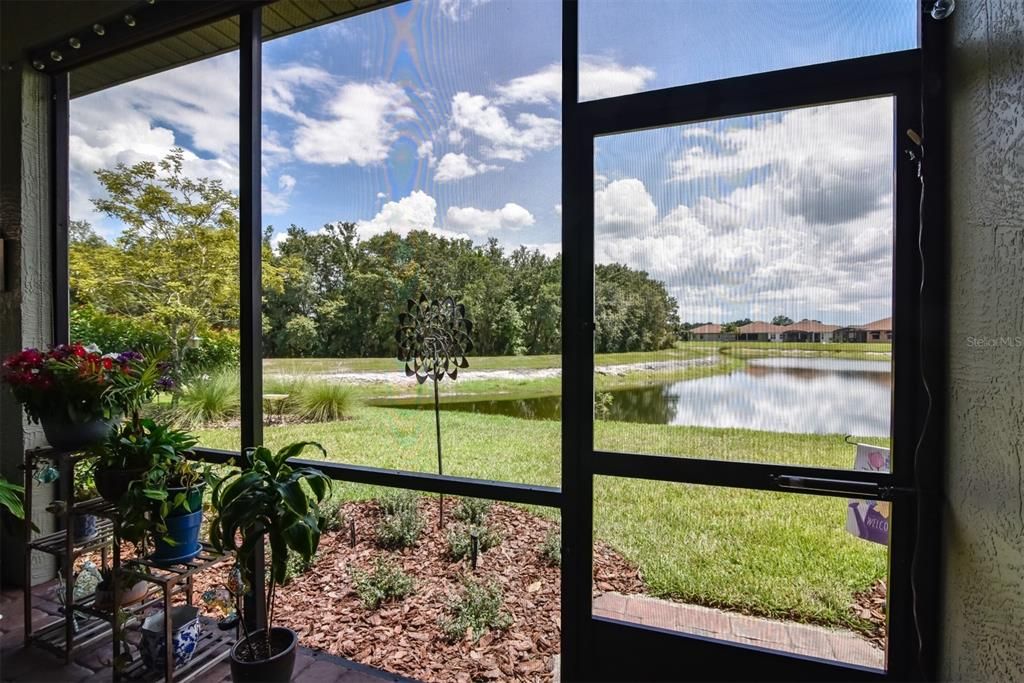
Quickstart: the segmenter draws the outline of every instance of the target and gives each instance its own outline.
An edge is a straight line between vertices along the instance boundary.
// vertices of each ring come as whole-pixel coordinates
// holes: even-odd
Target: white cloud
[[[470,177],[490,171],[501,170],[500,166],[477,162],[463,153],[448,153],[443,156],[438,164],[434,178],[435,182],[446,182]]]
[[[419,229],[446,238],[467,238],[469,236],[436,227],[437,203],[434,198],[422,191],[417,190],[400,200],[387,202],[371,220],[357,222],[358,236],[362,239],[391,231],[403,236]]]
[[[505,204],[502,208],[495,210],[484,210],[472,207],[449,207],[446,214],[446,225],[458,231],[468,233],[478,237],[488,235],[503,230],[515,231],[533,225],[535,221],[534,217],[526,208],[511,202]]]
[[[562,203],[557,203],[554,208],[557,215],[560,216],[562,215]]]
[[[738,125],[736,121],[713,122],[685,132],[683,154],[672,166],[677,182],[667,186],[678,202],[674,208],[659,211],[643,181],[632,177],[598,184],[595,193],[595,257],[599,263],[620,262],[645,271],[665,283],[679,303],[681,316],[687,320],[722,320],[763,313],[762,317],[783,313],[796,317],[810,316],[838,324],[860,324],[889,314],[891,302],[892,234],[892,137],[890,104],[884,100],[841,104],[769,115]]]
[[[295,188],[296,180],[293,176],[287,174],[283,174],[278,177],[278,191],[274,192],[267,187],[265,182],[262,191],[262,208],[264,213],[272,215],[278,215],[283,213],[290,207],[289,198]]]
[[[436,160],[433,143],[431,140],[426,140],[417,145],[417,158],[424,158],[428,160],[428,165],[432,166],[435,164]]]
[[[439,0],[438,7],[443,14],[453,21],[460,21],[468,18],[474,9],[490,1],[491,0]]]
[[[391,145],[398,136],[396,123],[415,118],[416,114],[404,89],[393,83],[378,81],[370,83],[348,83],[339,87],[326,106],[330,118],[320,119],[297,113],[298,127],[295,133],[294,153],[299,159],[312,163],[332,165],[354,164],[363,166],[381,162],[386,159]]]
[[[579,69],[579,93],[582,100],[598,99],[644,91],[655,76],[655,71],[643,66],[624,66],[610,58],[591,55],[586,55],[581,58]],[[554,104],[561,101],[562,66],[559,62],[547,66],[534,73],[512,79],[506,83],[497,87],[499,103]]]
[[[453,133],[460,141],[465,132],[470,132],[484,141],[481,150],[484,156],[512,161],[523,161],[529,153],[553,148],[560,144],[561,127],[558,119],[541,117],[535,114],[523,112],[516,117],[515,125],[511,124],[500,107],[482,95],[472,95],[465,91],[456,93],[452,101],[452,125],[449,141]]]

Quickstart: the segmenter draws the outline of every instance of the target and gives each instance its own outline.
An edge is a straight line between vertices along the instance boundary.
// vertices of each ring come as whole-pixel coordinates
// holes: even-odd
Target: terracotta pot
[[[129,587],[122,588],[120,596],[121,605],[122,607],[136,603],[144,599],[148,591],[148,582],[141,580]],[[113,604],[113,591],[106,589],[97,589],[94,604],[94,608],[102,610],[108,610],[112,608]]]

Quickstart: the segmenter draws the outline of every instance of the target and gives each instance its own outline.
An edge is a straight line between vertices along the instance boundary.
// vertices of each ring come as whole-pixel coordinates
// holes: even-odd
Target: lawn
[[[843,530],[847,505],[842,499],[599,477],[595,482],[595,533],[640,566],[653,594],[755,613],[834,625],[863,626],[848,610],[852,595],[886,575],[886,548],[853,538]],[[837,435],[786,434],[740,430],[597,422],[595,439],[600,448],[759,462],[794,463],[846,468],[852,464],[853,450]],[[449,412],[443,415],[446,474],[558,486],[560,479],[560,422]],[[295,440],[316,440],[323,444],[334,461],[416,471],[437,471],[432,412],[357,406],[351,420],[329,423],[266,427],[265,442],[273,448]],[[233,430],[201,430],[201,443],[209,447],[237,448],[237,432]],[[338,492],[345,500],[375,496],[377,488],[341,483]]]
[[[264,372],[270,374],[322,374],[342,372],[400,372],[404,364],[393,358],[275,358],[264,360]],[[525,355],[521,356],[472,356],[469,360],[471,368],[481,370],[528,370],[562,368],[562,355]],[[676,348],[659,351],[606,354],[595,354],[595,365],[630,364],[685,359],[707,355],[705,348]]]

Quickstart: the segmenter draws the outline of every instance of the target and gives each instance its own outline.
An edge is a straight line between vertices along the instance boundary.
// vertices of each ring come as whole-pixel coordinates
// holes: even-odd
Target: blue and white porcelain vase
[[[185,605],[171,608],[170,613],[172,628],[172,638],[175,669],[187,665],[191,660],[196,650],[201,630],[201,625],[198,607]],[[165,660],[165,644],[164,611],[158,611],[144,620],[141,630],[142,638],[140,645],[140,651],[143,662],[150,671],[163,672]]]

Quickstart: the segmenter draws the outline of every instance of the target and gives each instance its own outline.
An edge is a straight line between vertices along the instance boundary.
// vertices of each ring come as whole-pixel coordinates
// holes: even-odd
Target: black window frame
[[[627,628],[590,615],[593,476],[603,475],[779,490],[778,474],[830,478],[836,471],[803,467],[755,466],[739,463],[593,451],[592,410],[586,400],[593,396],[592,354],[563,354],[562,486],[556,488],[303,459],[336,480],[542,506],[561,510],[562,533],[562,680],[671,677],[676,673],[661,656],[669,646],[694,678],[719,678],[709,664],[693,668],[695,657],[726,658],[762,679],[842,679],[844,668],[809,660],[794,668],[792,656],[767,657],[737,646],[638,627]],[[938,143],[921,162],[921,150],[905,143],[904,126],[944,138],[944,26],[923,17],[919,49],[706,82],[600,100],[578,102],[578,1],[562,0],[562,65],[563,349],[593,348],[593,180],[574,173],[581,163],[592,163],[594,134],[671,124],[696,117],[715,118],[899,92],[904,111],[897,121],[897,164],[920,163],[933,188],[945,186],[945,154]],[[895,384],[905,392],[894,397],[893,444],[917,444],[935,456],[897,468],[892,480],[873,473],[843,473],[844,478],[913,509],[913,524],[895,528],[893,541],[914,547],[913,561],[890,571],[891,580],[906,580],[913,589],[899,591],[899,615],[917,615],[890,625],[890,649],[906,653],[881,679],[932,679],[936,674],[939,519],[945,440],[937,418],[944,413],[945,283],[935,276],[922,287],[922,273],[942,273],[946,266],[946,225],[940,190],[922,200],[906,173],[899,173],[896,200],[903,226],[921,222],[919,266],[894,273],[894,344]],[[262,442],[260,147],[261,13],[266,1],[224,3],[216,12],[210,3],[159,3],[165,18],[144,37],[147,42],[229,16],[240,17],[240,323],[243,448]],[[50,69],[52,336],[54,343],[68,342],[69,72],[83,60]],[[225,463],[239,452],[199,447],[196,456],[209,463]],[[109,40],[106,51],[89,61],[138,47],[139,37]],[[594,653],[626,653],[619,665],[596,671]],[[176,16],[174,5],[194,11],[186,18]],[[864,671],[848,668],[849,679],[864,679]],[[906,226],[901,248],[910,248]]]

